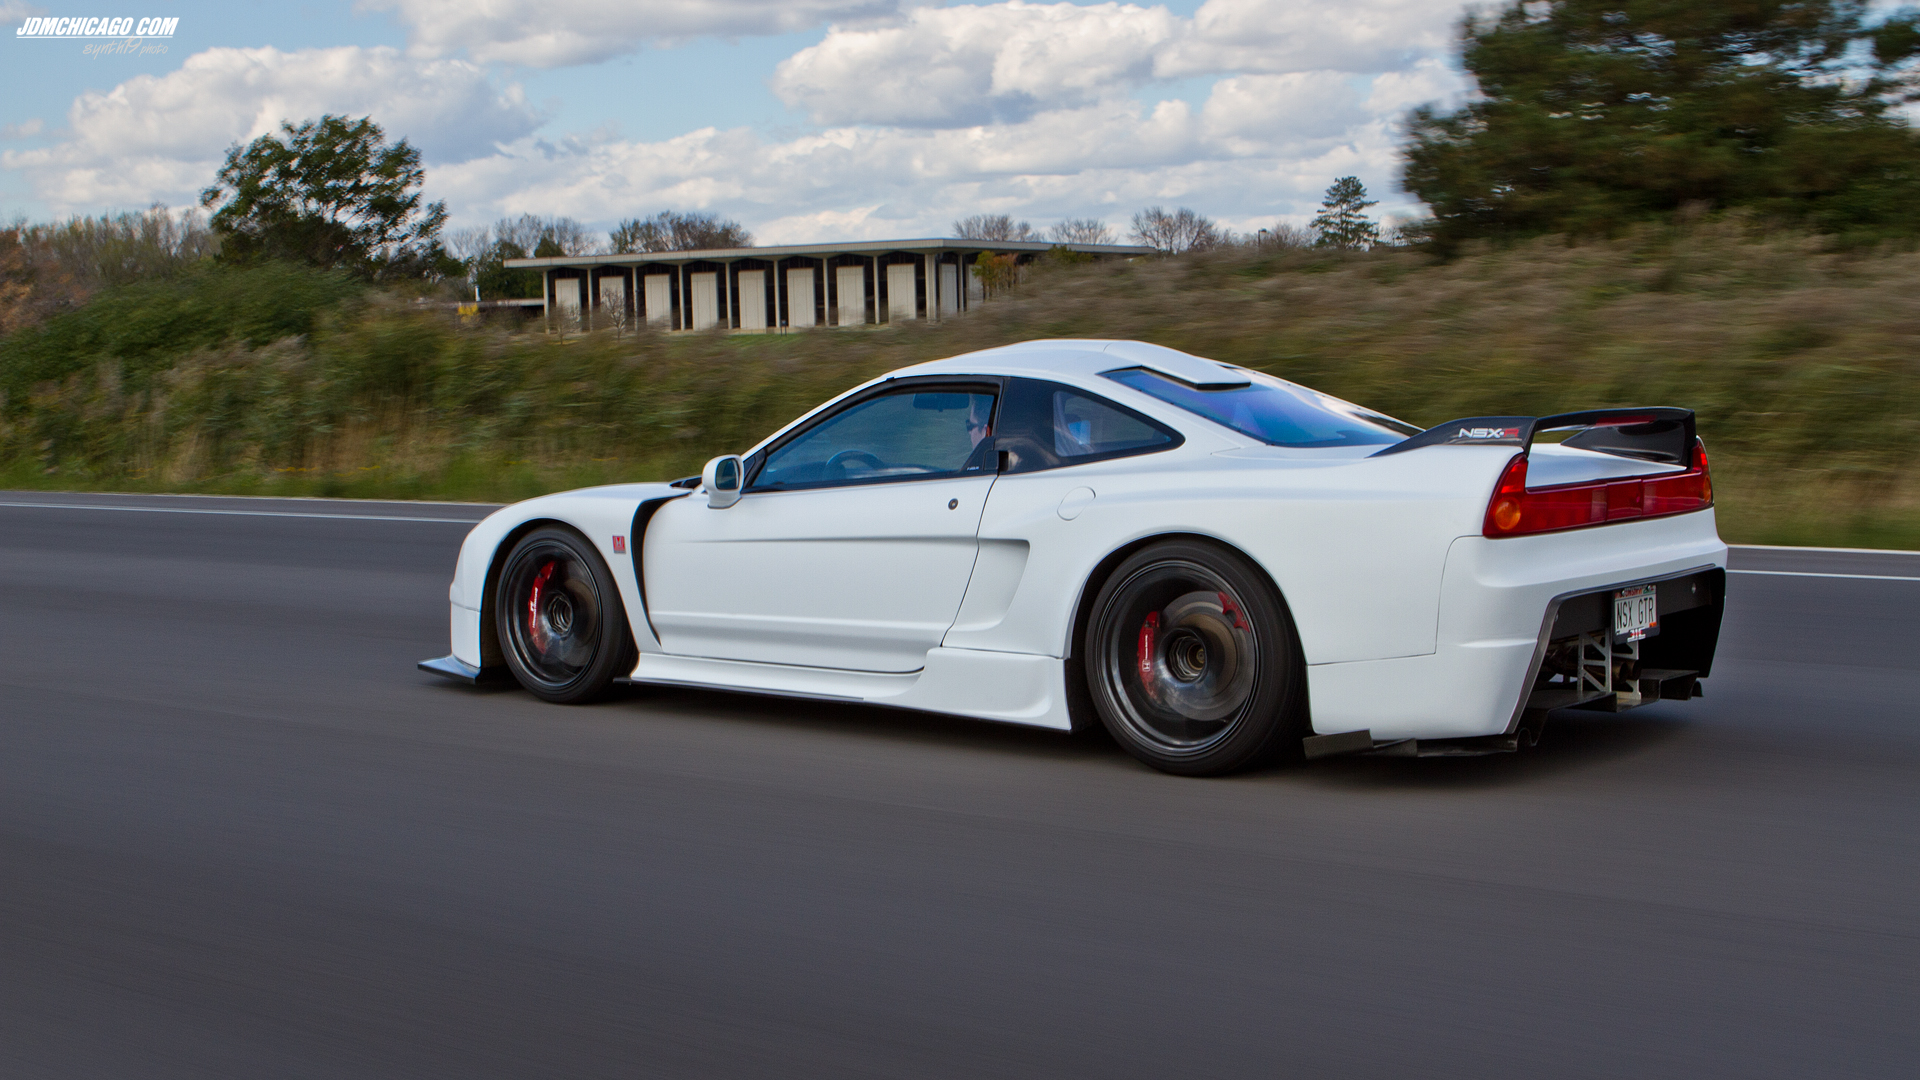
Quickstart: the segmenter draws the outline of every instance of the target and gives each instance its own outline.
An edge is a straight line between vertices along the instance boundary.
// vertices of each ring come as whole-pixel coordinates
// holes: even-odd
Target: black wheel
[[[1265,575],[1245,558],[1222,547],[1198,541],[1166,541],[1140,550],[1114,570],[1097,596],[1088,626],[1084,651],[1087,684],[1094,705],[1108,731],[1134,757],[1162,771],[1190,776],[1217,775],[1256,765],[1299,741],[1303,676],[1296,636],[1282,598]]]
[[[578,535],[566,529],[548,527],[530,533],[515,545],[504,567],[496,593],[495,624],[510,669],[524,689],[547,701],[572,704],[601,697],[624,666],[631,667],[632,647],[616,587],[600,556]]]

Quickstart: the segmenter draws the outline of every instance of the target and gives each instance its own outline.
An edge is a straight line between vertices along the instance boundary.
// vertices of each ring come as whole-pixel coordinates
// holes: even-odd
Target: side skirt
[[[729,690],[788,697],[860,703],[941,713],[1069,731],[1064,660],[1053,657],[959,649],[937,648],[928,652],[924,667],[916,672],[876,673],[648,653],[642,653],[627,682]]]

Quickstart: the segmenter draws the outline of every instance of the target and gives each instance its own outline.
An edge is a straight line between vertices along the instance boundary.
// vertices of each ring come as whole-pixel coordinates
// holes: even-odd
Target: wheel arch
[[[1129,541],[1103,557],[1083,581],[1069,626],[1066,648],[1062,655],[1067,671],[1070,698],[1077,707],[1084,696],[1085,716],[1092,716],[1092,703],[1086,689],[1081,648],[1092,613],[1093,603],[1115,569],[1135,552],[1155,543],[1177,540],[1195,541],[1223,548],[1243,558],[1263,576],[1280,600],[1282,614],[1288,621],[1298,642],[1299,632],[1284,590],[1264,563],[1243,548],[1218,536],[1205,533],[1176,531],[1149,535]],[[1298,695],[1305,722],[1311,731],[1311,705],[1305,661],[1305,650],[1302,644],[1296,661],[1300,665]],[[1081,729],[1083,722],[1077,714],[1073,722],[1076,731]],[[1080,714],[1078,707],[1069,711]]]
[[[505,533],[494,546],[483,580],[479,625],[482,670],[505,669],[506,661],[493,615],[499,581],[506,558],[522,537],[542,527],[553,526],[563,528],[575,534],[593,551],[593,546],[582,530],[570,522],[553,517],[536,517],[518,524]]]
[[[1098,562],[1083,581],[1075,603],[1074,613],[1068,629],[1068,639],[1063,657],[1070,660],[1078,658],[1080,645],[1092,613],[1092,604],[1114,570],[1131,555],[1145,547],[1160,542],[1181,540],[1201,542],[1226,549],[1246,560],[1257,569],[1286,604],[1284,591],[1261,561],[1239,546],[1218,536],[1197,532],[1171,531],[1136,538],[1111,551]]]

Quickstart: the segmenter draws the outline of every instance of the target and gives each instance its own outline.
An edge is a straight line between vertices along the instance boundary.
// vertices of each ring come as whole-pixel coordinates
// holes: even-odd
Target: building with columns
[[[549,326],[643,326],[672,331],[717,329],[771,331],[828,326],[858,326],[950,317],[966,310],[982,298],[982,284],[972,270],[980,257],[1012,255],[1020,262],[1028,262],[1057,246],[1096,257],[1134,257],[1154,254],[1151,247],[933,238],[921,239],[519,259],[507,260],[506,267],[539,270],[545,282],[544,312]]]

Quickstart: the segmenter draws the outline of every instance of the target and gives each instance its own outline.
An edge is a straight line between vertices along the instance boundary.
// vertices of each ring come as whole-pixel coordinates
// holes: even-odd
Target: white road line
[[[460,519],[418,516],[351,514],[253,510],[230,510],[199,508],[132,506],[27,502],[0,502],[0,507],[43,508],[74,510],[91,510],[232,516],[248,516],[340,520],[400,522],[415,522],[476,525],[480,519]]]
[[[1729,569],[1727,573],[1756,575],[1867,580],[1900,581],[1920,581],[1920,576],[1857,574],[1841,573],[1745,569]]]
[[[1728,545],[1734,550],[1773,551],[1794,551],[1828,553],[1892,555],[1913,557],[1920,556],[1920,551],[1901,549],[1871,549],[1827,547],[1771,545]]]

